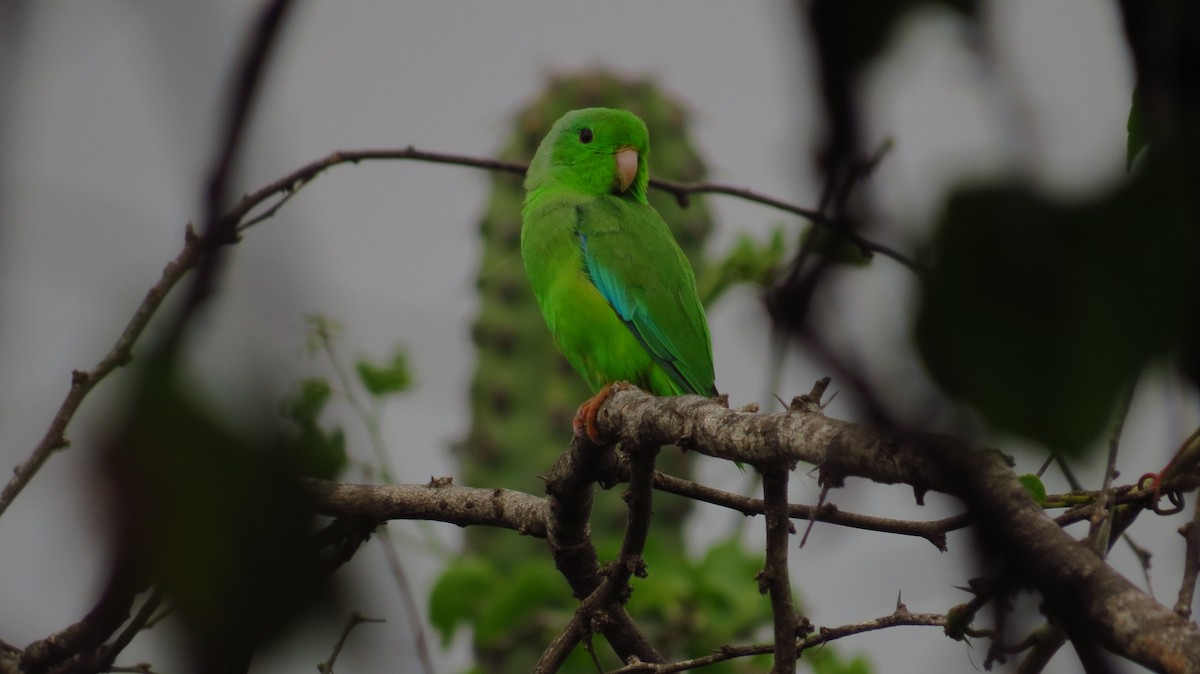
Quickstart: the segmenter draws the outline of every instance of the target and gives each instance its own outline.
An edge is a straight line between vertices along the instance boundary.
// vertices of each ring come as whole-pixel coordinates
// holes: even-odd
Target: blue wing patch
[[[636,298],[623,287],[614,273],[604,267],[589,253],[587,235],[579,233],[586,271],[593,284],[655,361],[659,364],[683,392],[703,394],[678,367],[678,360],[660,328],[645,311],[639,311]]]

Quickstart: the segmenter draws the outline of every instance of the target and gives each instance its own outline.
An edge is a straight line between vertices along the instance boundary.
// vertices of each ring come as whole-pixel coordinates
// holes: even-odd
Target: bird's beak
[[[633,182],[637,173],[638,168],[639,156],[637,150],[631,147],[623,147],[616,152],[615,158],[617,173],[617,179],[620,193],[626,191]]]

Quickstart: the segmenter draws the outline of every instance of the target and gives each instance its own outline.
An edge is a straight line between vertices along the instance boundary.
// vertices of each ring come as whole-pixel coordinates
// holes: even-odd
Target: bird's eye
[[[582,128],[579,133],[579,139],[581,143],[587,144],[591,143],[593,139],[593,131],[589,128]]]

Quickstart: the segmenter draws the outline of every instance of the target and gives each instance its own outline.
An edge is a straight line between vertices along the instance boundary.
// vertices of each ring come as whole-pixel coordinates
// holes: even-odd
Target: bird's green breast
[[[588,277],[579,233],[576,227],[579,217],[578,209],[596,209],[598,199],[606,203],[600,208],[621,210],[624,202],[616,197],[593,197],[566,191],[544,191],[531,194],[526,204],[521,239],[522,256],[534,293],[546,322],[560,350],[594,391],[613,381],[624,380],[659,395],[677,395],[683,392],[652,358]]]

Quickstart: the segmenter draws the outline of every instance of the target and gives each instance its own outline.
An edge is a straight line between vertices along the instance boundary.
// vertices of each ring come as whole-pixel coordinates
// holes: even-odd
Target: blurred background
[[[543,91],[550,76],[594,67],[654,80],[688,110],[691,135],[710,178],[813,207],[822,192],[813,158],[823,135],[810,35],[794,7],[785,3],[606,2],[351,2],[297,4],[269,70],[231,191],[246,193],[334,150],[407,146],[487,157],[506,147],[516,113]],[[214,152],[227,81],[258,4],[239,0],[195,2],[0,1],[0,374],[0,466],[16,466],[36,445],[69,387],[71,370],[91,367],[110,347],[145,292],[182,245],[185,223],[199,221],[204,174]],[[381,408],[380,425],[397,483],[460,473],[450,448],[468,433],[468,393],[476,356],[469,329],[480,306],[475,283],[482,247],[477,225],[487,205],[490,175],[480,170],[410,161],[336,166],[230,249],[215,300],[205,308],[189,341],[188,369],[219,408],[275,407],[303,376],[331,376],[327,361],[309,351],[307,315],[318,312],[340,324],[344,352],[383,360],[400,344],[408,357],[415,386]],[[1020,176],[1059,194],[1084,197],[1123,177],[1132,70],[1114,5],[1084,0],[984,2],[985,31],[968,30],[951,12],[930,8],[909,15],[864,82],[866,147],[894,144],[863,188],[874,239],[913,254],[952,186],[997,175]],[[0,522],[0,638],[21,646],[77,620],[94,602],[108,569],[94,455],[120,410],[119,393],[131,385],[129,372],[117,372],[90,396],[67,432],[73,446],[54,456]],[[948,554],[920,540],[817,525],[805,549],[793,553],[793,579],[814,624],[835,625],[890,614],[899,593],[912,611],[942,611],[965,600],[967,534],[951,535]],[[826,286],[814,320],[895,411],[961,430],[962,420],[918,409],[931,385],[910,343],[915,280],[893,260],[881,259]],[[735,287],[709,309],[718,385],[738,405],[757,400],[769,411],[830,372],[806,353],[790,350],[780,369],[771,360],[769,321],[758,289]],[[388,621],[358,626],[338,662],[343,671],[417,671],[415,637],[382,554],[368,547],[340,572],[346,592],[340,608]],[[1127,426],[1122,472],[1128,478],[1158,467],[1199,419],[1182,386],[1165,373],[1142,384]],[[973,671],[985,652],[947,639],[936,629],[900,628],[859,636],[838,645],[842,654],[864,654],[879,672]],[[453,526],[391,523],[424,615],[428,590],[463,533]],[[706,246],[717,255],[744,233],[762,239],[781,226],[791,247],[806,224],[786,214],[726,197],[706,200],[716,223]],[[327,658],[346,614],[321,612],[255,660],[254,671],[302,671]],[[958,504],[935,494],[917,508],[910,490],[852,480],[830,499],[848,511],[930,520],[955,513]],[[1156,551],[1152,578],[1172,595],[1182,546],[1173,521],[1143,522],[1142,543]],[[698,510],[687,544],[697,547],[741,525],[749,546],[761,541],[760,524],[720,510]],[[139,638],[121,661],[154,663],[157,672],[178,669],[167,628]],[[335,398],[326,414],[341,420],[351,460],[370,461],[368,438],[344,401]],[[460,671],[471,665],[467,634],[444,649],[424,626],[437,671]],[[1019,472],[1035,472],[1045,455],[975,424],[980,438],[1017,455]],[[715,487],[744,491],[750,480],[728,467],[700,461],[696,475]],[[792,500],[815,503],[817,476],[798,471]],[[1128,549],[1117,547],[1113,563],[1140,584],[1143,575]],[[861,419],[853,396],[835,398],[828,415]],[[1047,671],[1074,671],[1079,665],[1066,647]],[[1102,469],[1098,459],[1078,471],[1092,485]]]

